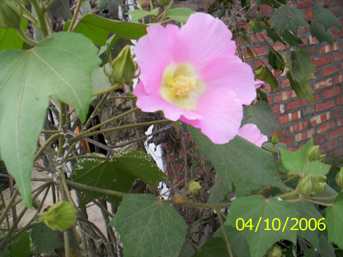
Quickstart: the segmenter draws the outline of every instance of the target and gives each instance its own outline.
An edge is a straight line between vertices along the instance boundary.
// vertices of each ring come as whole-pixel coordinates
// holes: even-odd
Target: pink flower
[[[174,121],[178,120],[198,128],[215,143],[220,144],[226,143],[232,139],[238,134],[243,114],[242,105],[248,105],[256,98],[254,75],[250,66],[246,64],[235,54],[236,50],[235,43],[232,39],[232,34],[221,20],[204,13],[196,13],[191,15],[186,24],[180,28],[174,25],[163,26],[155,24],[148,27],[148,33],[138,41],[134,49],[137,61],[140,68],[140,83],[134,88],[134,93],[137,98],[137,107],[146,112],[163,111],[166,118]]]
[[[240,129],[238,135],[250,142],[260,147],[268,140],[267,136],[266,136],[263,134],[261,132],[258,127],[254,124],[244,124]]]

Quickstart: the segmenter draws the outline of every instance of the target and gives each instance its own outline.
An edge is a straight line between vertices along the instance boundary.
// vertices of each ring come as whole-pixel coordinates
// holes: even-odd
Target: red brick
[[[267,54],[268,52],[268,48],[266,47],[256,47],[252,48],[254,52],[256,55],[257,56],[262,56]]]
[[[320,112],[331,108],[335,106],[335,102],[332,100],[328,101],[326,101],[322,103],[316,104],[315,107],[316,112]]]
[[[334,127],[335,125],[335,123],[333,122],[326,122],[322,124],[318,127],[317,131],[318,133],[322,133],[327,131]]]
[[[322,93],[323,97],[328,98],[330,98],[336,96],[340,94],[340,88],[338,87],[333,87],[335,88],[330,88],[323,91]]]
[[[323,56],[318,57],[314,57],[312,61],[317,67],[323,66],[323,65],[331,63],[333,58],[331,58],[328,56],[323,55]]]
[[[290,130],[292,133],[297,132],[298,132],[302,131],[308,127],[308,123],[310,122],[306,121],[302,122],[300,120],[300,122],[295,124],[291,126],[290,125]]]
[[[322,80],[314,84],[314,88],[317,89],[328,87],[332,85],[333,83],[333,78],[327,78],[329,79]]]
[[[340,127],[338,128],[333,131],[332,131],[329,133],[330,137],[334,138],[340,136],[342,136],[343,134],[343,127]]]
[[[307,102],[307,101],[303,99],[299,99],[294,101],[293,101],[287,104],[287,109],[292,110],[297,109],[302,106],[308,103]]]
[[[337,97],[336,101],[338,105],[343,105],[343,96],[339,96],[341,97]]]
[[[338,71],[337,67],[333,66],[331,66],[323,68],[322,73],[323,76],[328,76]]]
[[[289,121],[288,115],[282,115],[278,117],[279,123],[282,124],[287,124]]]

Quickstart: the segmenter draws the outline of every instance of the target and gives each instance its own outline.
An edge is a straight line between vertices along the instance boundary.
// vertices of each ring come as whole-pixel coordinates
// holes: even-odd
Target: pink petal
[[[260,80],[256,80],[255,83],[256,90],[257,89],[261,87],[265,84],[265,82]]]
[[[254,124],[246,124],[240,128],[239,133],[238,135],[250,142],[260,147],[268,140],[268,137],[266,135],[262,134],[258,127]]]
[[[173,54],[175,46],[175,42],[177,41],[177,36],[179,29],[176,25],[169,25],[165,27],[158,24],[154,24],[149,26],[147,30],[149,32],[145,36],[138,40],[138,41],[134,48],[134,52],[136,56],[136,60],[139,66],[141,74],[140,75],[140,79],[143,81],[145,89],[147,93],[151,93],[157,91],[160,86],[161,77],[166,66],[171,63],[174,59]]]
[[[224,58],[224,57],[214,59],[205,66],[200,72],[205,83],[209,87],[213,88],[217,88],[221,87],[224,91],[227,88],[234,91],[242,104],[249,105],[256,97],[256,92],[254,74],[251,67],[247,64],[243,62],[236,56]]]
[[[180,37],[183,41],[184,47],[188,49],[188,57],[191,59],[192,63],[200,67],[213,58],[224,56],[234,56],[236,49],[235,42],[231,40],[232,34],[225,24],[219,19],[205,13],[194,13],[189,18],[186,24],[181,28]]]
[[[199,122],[198,126],[205,135],[214,143],[219,144],[223,144],[227,143],[237,135],[239,130],[243,115],[243,109],[241,104],[234,91],[218,89],[220,90],[209,90],[201,99],[199,103],[198,109],[198,113],[202,115],[203,117]]]
[[[145,112],[150,112],[163,111],[166,118],[175,121],[180,119],[181,115],[186,116],[189,120],[193,120],[202,118],[202,116],[194,112],[188,111],[183,110],[167,102],[161,98],[159,94],[148,94],[145,90],[145,88],[142,81],[135,86],[133,93],[137,98],[136,104],[138,108]]]

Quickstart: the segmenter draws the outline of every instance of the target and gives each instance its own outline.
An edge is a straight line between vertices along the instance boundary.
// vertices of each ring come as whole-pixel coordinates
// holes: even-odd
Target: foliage
[[[78,0],[72,9],[69,1],[5,0],[0,2],[0,156],[14,182],[10,181],[10,200],[0,204],[0,257],[57,256],[82,256],[89,253],[94,256],[155,257],[200,257],[327,256],[337,257],[343,250],[343,200],[341,190],[343,183],[343,170],[335,170],[325,162],[325,157],[311,139],[293,152],[277,141],[279,127],[267,103],[263,101],[264,89],[258,89],[258,99],[244,110],[243,124],[254,123],[272,140],[260,148],[238,136],[227,144],[215,145],[198,130],[159,118],[160,114],[146,115],[138,112],[132,92],[139,71],[131,52],[131,45],[146,34],[148,23],[173,23],[182,26],[193,12],[190,8],[174,7],[172,1],[139,1],[139,8],[131,10],[116,1],[85,1],[86,9]],[[244,0],[236,3],[229,1],[216,1],[230,17],[236,17],[235,8],[238,3],[242,18],[229,23],[235,42],[249,44],[253,33],[262,33],[268,45],[268,56],[255,71],[255,78],[265,82],[277,91],[280,76],[286,75],[292,88],[300,98],[314,99],[310,83],[315,71],[306,43],[298,35],[299,30],[306,28],[321,42],[333,42],[331,27],[341,28],[340,21],[326,8],[315,3],[313,7],[313,18],[305,17],[302,10],[287,4],[286,0]],[[163,173],[145,152],[148,145],[174,142],[175,151],[184,150],[184,160],[169,161],[174,170]],[[291,224],[287,224],[291,218],[310,224],[311,220],[324,229],[291,229]],[[27,209],[18,207],[21,201],[34,212],[33,219],[23,222]],[[32,188],[31,175],[33,169],[42,171],[43,177],[32,179],[40,184]],[[269,5],[272,9],[272,16],[264,15],[258,5]],[[173,157],[171,149],[165,147],[162,159],[169,160]],[[94,218],[103,220],[101,229],[92,222]],[[112,11],[118,9],[125,14],[119,19]],[[89,214],[90,207],[96,207],[100,214]],[[181,165],[186,174],[173,174]],[[247,30],[241,28],[240,24],[242,20],[248,25]],[[287,51],[275,47],[274,43],[282,44]],[[155,64],[153,55],[146,66]],[[47,198],[52,198],[52,204],[46,205]],[[251,56],[260,59],[250,49]],[[144,134],[148,127],[151,134]],[[280,230],[274,227],[280,223]],[[198,169],[206,172],[196,173]]]

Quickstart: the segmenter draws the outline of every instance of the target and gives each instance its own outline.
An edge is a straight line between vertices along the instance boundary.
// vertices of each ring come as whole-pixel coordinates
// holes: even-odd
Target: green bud
[[[72,227],[76,222],[76,210],[74,206],[69,202],[66,201],[62,201],[57,203],[50,207],[47,211],[42,214],[41,219],[50,229],[60,231],[64,231]]]
[[[297,186],[297,192],[304,195],[310,195],[313,191],[313,185],[311,176],[306,176],[300,180]]]
[[[189,192],[194,195],[198,194],[201,189],[202,188],[200,183],[194,180],[193,180],[189,182],[188,185],[188,192]]]
[[[21,15],[20,11],[20,7],[12,0],[11,1],[7,0],[1,0],[0,3],[0,28],[8,28],[6,27],[15,28],[19,28],[20,26]]]
[[[309,151],[308,153],[308,157],[309,161],[314,161],[319,160],[321,159],[321,155],[320,150],[318,145],[314,146],[312,146]]]
[[[272,135],[271,142],[274,146],[275,145],[279,143],[279,135],[278,137],[277,133],[273,133]]]
[[[136,65],[132,58],[131,51],[129,46],[125,46],[118,55],[112,62],[112,72],[110,76],[110,80],[113,84],[117,83],[122,84],[127,84],[131,83],[133,78],[134,78],[136,70]]]
[[[282,249],[278,246],[274,246],[269,252],[267,256],[268,257],[281,257],[283,256]]]
[[[162,6],[166,6],[170,4],[171,0],[159,0],[159,2]]]
[[[343,188],[343,169],[342,167],[336,176],[336,182],[339,187]]]

